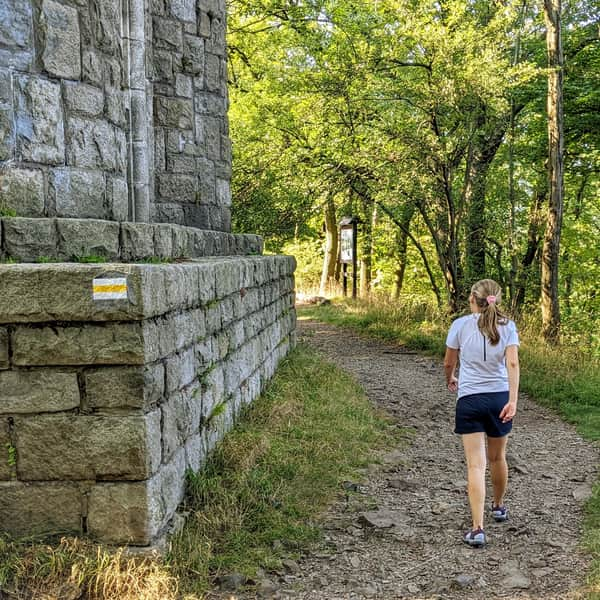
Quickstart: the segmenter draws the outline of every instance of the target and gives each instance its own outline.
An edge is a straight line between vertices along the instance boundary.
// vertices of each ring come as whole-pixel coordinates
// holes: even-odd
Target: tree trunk
[[[563,129],[563,99],[562,95],[563,79],[563,56],[561,36],[561,0],[544,0],[544,9],[549,70],[547,102],[549,151],[548,171],[549,187],[549,207],[542,256],[541,289],[542,324],[542,335],[547,342],[558,342],[560,331],[560,317],[558,284],[559,270],[560,245],[563,211],[563,150],[564,146]]]
[[[513,314],[518,315],[525,301],[528,283],[531,281],[532,266],[535,260],[538,255],[543,221],[542,210],[547,198],[547,182],[544,180],[541,188],[536,189],[529,211],[529,219],[527,245],[526,251],[521,260],[520,270],[518,271],[515,284],[515,290],[512,300],[511,306]]]
[[[325,232],[325,249],[323,266],[319,295],[324,296],[335,280],[335,276],[336,264],[338,256],[338,228],[336,216],[336,208],[333,198],[329,197],[324,206]]]
[[[400,227],[396,233],[396,253],[397,264],[395,272],[395,277],[393,299],[399,299],[403,285],[403,281],[406,268],[408,233],[411,221],[414,214],[415,208],[414,204],[411,202],[404,207],[400,221]]]
[[[362,224],[360,240],[360,283],[359,296],[364,299],[369,295],[371,286],[372,274],[373,231],[373,223],[375,216],[375,204],[368,199],[363,198],[362,205]]]

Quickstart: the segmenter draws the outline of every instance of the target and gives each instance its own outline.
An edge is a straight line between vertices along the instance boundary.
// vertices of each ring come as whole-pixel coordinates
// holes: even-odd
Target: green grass
[[[555,347],[547,346],[529,325],[521,333],[520,361],[521,365],[521,388],[539,403],[555,410],[567,421],[574,424],[581,435],[588,440],[600,441],[600,362],[597,348],[587,348],[585,342]],[[331,304],[315,307],[298,307],[299,318],[312,318],[334,324],[345,326],[370,336],[404,345],[409,348],[442,357],[445,350],[445,338],[449,322],[448,318],[425,306],[405,302],[392,304],[388,301],[360,301],[340,300]],[[586,506],[583,542],[592,559],[589,581],[588,599],[600,600],[600,481],[594,488],[593,496]],[[443,373],[440,364],[440,378]]]
[[[394,428],[381,416],[376,414],[357,384],[336,368],[305,348],[299,346],[283,364],[267,392],[254,404],[245,417],[218,449],[200,474],[188,476],[187,510],[191,513],[184,530],[175,538],[169,562],[184,591],[201,594],[217,575],[236,572],[252,577],[259,568],[277,568],[284,556],[292,556],[319,540],[320,532],[314,519],[340,489],[340,482],[374,460],[375,450],[390,442]]]

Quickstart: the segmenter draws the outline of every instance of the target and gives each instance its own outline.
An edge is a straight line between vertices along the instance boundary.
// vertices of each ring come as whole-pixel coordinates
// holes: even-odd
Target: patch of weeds
[[[57,262],[56,259],[46,256],[40,256],[36,259],[36,263],[40,263],[45,264],[50,263]]]
[[[17,213],[15,209],[10,208],[2,206],[0,206],[0,218],[12,218],[17,217]]]
[[[103,263],[107,262],[106,257],[98,255],[84,255],[80,256],[74,256],[72,261],[79,263]]]
[[[8,466],[12,468],[16,466],[16,447],[12,444],[10,442],[6,444],[7,452],[7,462]]]
[[[0,264],[18,264],[19,262],[18,260],[12,257],[5,257],[1,259],[0,260]]]
[[[207,418],[207,422],[210,423],[214,419],[218,417],[223,414],[226,410],[228,402],[225,400],[218,403],[212,408],[211,412]]]
[[[139,261],[143,264],[170,264],[174,261],[173,260],[172,258],[152,256],[151,257],[147,257]]]

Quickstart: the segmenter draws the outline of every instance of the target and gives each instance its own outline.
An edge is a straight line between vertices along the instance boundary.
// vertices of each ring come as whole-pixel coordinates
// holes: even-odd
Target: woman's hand
[[[509,401],[503,408],[499,416],[503,423],[511,421],[515,415],[517,411],[517,403],[515,402]]]
[[[458,381],[456,377],[452,376],[450,380],[447,384],[447,387],[449,391],[454,393],[457,392],[458,388]]]

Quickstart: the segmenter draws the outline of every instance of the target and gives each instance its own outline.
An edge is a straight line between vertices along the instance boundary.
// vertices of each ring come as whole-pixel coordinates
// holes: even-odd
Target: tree
[[[548,56],[548,85],[547,102],[548,124],[548,145],[549,149],[548,164],[549,196],[548,214],[542,254],[541,293],[542,319],[542,333],[547,342],[558,342],[560,330],[559,279],[560,242],[563,216],[563,165],[564,143],[563,102],[563,54],[561,32],[561,0],[544,0],[544,13],[546,28],[546,41]]]

